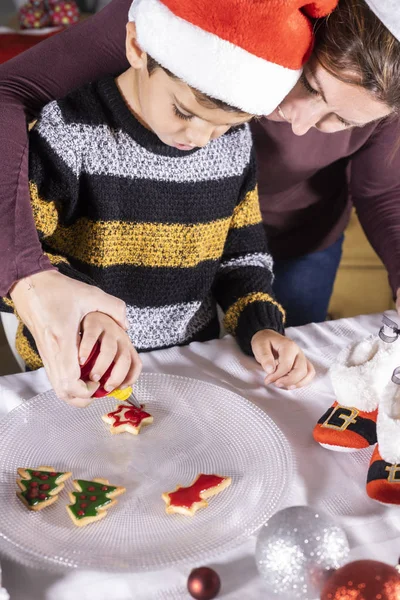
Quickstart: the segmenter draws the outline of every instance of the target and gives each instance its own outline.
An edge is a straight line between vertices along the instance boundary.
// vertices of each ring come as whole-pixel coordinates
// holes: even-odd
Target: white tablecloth
[[[351,544],[351,559],[370,558],[396,564],[400,551],[400,510],[373,502],[366,496],[365,483],[371,450],[367,450],[352,454],[335,453],[322,448],[312,440],[312,430],[316,422],[334,400],[327,370],[341,348],[350,342],[379,331],[381,315],[370,315],[288,330],[288,334],[300,344],[316,367],[317,377],[311,387],[289,392],[263,386],[263,373],[254,360],[242,354],[231,337],[142,355],[144,371],[176,374],[212,382],[237,392],[264,409],[283,431],[292,445],[297,461],[296,476],[292,488],[287,491],[286,505],[309,504],[334,515],[346,530]],[[3,558],[2,563],[4,585],[14,600],[180,600],[188,598],[185,586],[187,576],[193,565],[155,573],[120,575],[75,571],[60,575],[28,569]],[[219,598],[226,600],[269,600],[255,567],[254,558],[255,539],[250,539],[244,545],[227,554],[216,556],[213,565],[221,576],[223,588]],[[4,415],[22,401],[48,389],[49,384],[43,369],[34,373],[24,373],[0,378],[0,416]]]

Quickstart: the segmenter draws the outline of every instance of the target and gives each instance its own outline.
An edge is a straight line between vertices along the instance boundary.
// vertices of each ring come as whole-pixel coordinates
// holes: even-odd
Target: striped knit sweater
[[[234,335],[245,352],[251,354],[251,338],[258,330],[267,328],[283,332],[283,311],[272,295],[272,261],[267,249],[258,203],[255,162],[251,136],[248,125],[233,130],[201,149],[186,152],[167,146],[137,121],[125,103],[114,80],[108,78],[75,91],[64,99],[47,104],[30,135],[30,154],[29,175],[33,213],[44,250],[62,273],[94,285],[124,300],[127,306],[130,339],[139,351],[149,350],[211,339],[218,336],[219,326],[216,309],[217,302],[225,312],[225,327]],[[17,348],[30,369],[38,368],[42,364],[30,332],[21,325],[17,337]],[[1,310],[11,310],[9,300],[3,298]]]

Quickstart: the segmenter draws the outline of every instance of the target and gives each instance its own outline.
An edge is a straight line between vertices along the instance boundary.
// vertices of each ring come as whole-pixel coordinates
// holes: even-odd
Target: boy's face
[[[206,108],[198,102],[191,88],[185,83],[168,75],[163,69],[157,68],[149,75],[147,67],[147,58],[137,45],[135,27],[133,23],[127,23],[127,56],[132,68],[119,78],[119,84],[123,94],[138,118],[166,144],[184,151],[191,150],[196,147],[204,147],[211,140],[216,139],[233,127],[238,126],[250,120],[252,116],[241,113],[228,112],[218,108]]]

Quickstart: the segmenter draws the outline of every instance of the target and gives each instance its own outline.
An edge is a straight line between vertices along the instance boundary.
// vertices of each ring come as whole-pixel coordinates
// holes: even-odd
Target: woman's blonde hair
[[[369,8],[364,0],[339,0],[339,4],[336,10],[328,17],[317,22],[315,29],[316,36],[315,55],[322,65],[326,69],[333,75],[344,82],[362,86],[387,105],[395,112],[400,112],[400,43],[388,30]]]

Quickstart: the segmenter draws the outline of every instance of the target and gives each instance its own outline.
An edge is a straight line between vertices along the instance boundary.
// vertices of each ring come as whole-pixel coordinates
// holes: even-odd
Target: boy
[[[309,383],[315,372],[297,345],[283,336],[284,311],[272,297],[272,262],[266,248],[257,197],[255,163],[248,123],[252,116],[270,113],[298,79],[301,65],[311,50],[310,25],[296,3],[283,2],[281,16],[274,1],[255,2],[249,15],[244,2],[215,3],[207,0],[135,0],[130,12],[126,38],[126,55],[131,67],[115,80],[111,78],[89,85],[46,107],[30,136],[30,188],[36,224],[46,252],[63,274],[98,286],[126,302],[130,341],[140,351],[211,339],[219,335],[216,302],[224,309],[226,329],[235,335],[244,353],[253,354],[267,374],[266,382],[291,389]],[[90,313],[83,321],[79,357],[82,365],[98,338],[103,348],[90,376],[96,382],[114,359],[116,364],[106,389],[114,389],[113,379],[130,383],[132,367],[139,360],[126,335],[112,319],[100,313]],[[274,58],[277,53],[272,39],[275,23],[278,35],[282,37],[282,22],[287,32],[287,43],[295,47],[289,68],[286,55],[282,66],[265,58],[271,50],[265,40],[270,36]],[[31,370],[42,365],[28,328],[20,327],[16,346]]]

